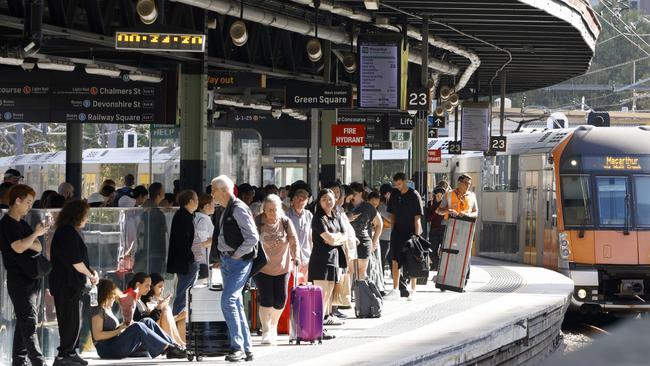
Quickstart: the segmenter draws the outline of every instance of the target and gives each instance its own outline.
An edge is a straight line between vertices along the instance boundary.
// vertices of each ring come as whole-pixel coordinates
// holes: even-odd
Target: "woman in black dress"
[[[53,237],[51,247],[51,259],[53,268],[49,278],[50,290],[54,298],[60,338],[60,345],[58,349],[58,355],[54,362],[55,366],[62,365],[87,364],[77,353],[75,349],[78,343],[81,327],[82,297],[87,282],[94,286],[98,281],[98,274],[89,267],[88,249],[81,235],[81,230],[86,224],[90,207],[86,201],[80,200],[72,200],[67,202],[58,215],[56,221],[56,230]]]

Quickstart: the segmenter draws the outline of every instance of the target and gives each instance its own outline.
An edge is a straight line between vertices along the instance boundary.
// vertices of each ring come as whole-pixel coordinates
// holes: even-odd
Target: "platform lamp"
[[[136,11],[139,16],[142,23],[149,25],[154,23],[158,16],[158,14],[154,0],[138,0],[136,6]]]
[[[321,44],[318,38],[318,11],[320,4],[320,0],[315,0],[313,5],[315,9],[315,36],[308,41],[306,45],[306,49],[307,53],[309,59],[314,63],[318,62],[323,56]]]
[[[240,5],[240,19],[236,20],[230,27],[229,31],[233,44],[238,47],[245,45],[248,39],[248,35],[246,25],[243,20],[244,2],[245,1],[241,0]]]

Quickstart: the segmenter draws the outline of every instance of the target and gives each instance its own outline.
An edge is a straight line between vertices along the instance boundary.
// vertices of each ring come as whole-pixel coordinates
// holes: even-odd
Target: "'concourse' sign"
[[[285,104],[287,108],[321,108],[325,109],[344,108],[352,108],[352,91],[350,87],[346,86],[310,85],[309,87],[295,85],[297,86],[287,86],[285,90]]]

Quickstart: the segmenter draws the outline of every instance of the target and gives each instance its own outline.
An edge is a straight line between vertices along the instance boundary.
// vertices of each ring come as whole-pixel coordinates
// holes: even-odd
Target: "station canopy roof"
[[[398,27],[408,24],[410,31],[421,31],[423,19],[428,19],[429,36],[437,41],[428,47],[430,60],[455,69],[455,73],[439,72],[444,84],[452,86],[465,77],[466,91],[475,86],[475,77],[479,80],[479,94],[490,94],[489,85],[493,80],[493,94],[499,94],[499,71],[503,66],[507,74],[507,93],[536,89],[559,83],[585,72],[589,67],[601,27],[587,0],[405,0],[359,1],[321,0],[318,15],[314,13],[313,0],[244,0],[244,17],[249,33],[249,42],[243,47],[234,46],[229,34],[229,26],[240,17],[240,2],[233,0],[178,0],[164,1],[163,17],[165,23],[155,25],[158,29],[166,27],[189,29],[208,34],[208,50],[206,54],[135,51],[116,51],[113,47],[115,29],[148,29],[140,21],[135,11],[135,1],[91,0],[83,2],[59,0],[44,1],[43,38],[40,54],[97,61],[157,70],[176,67],[178,63],[200,63],[202,56],[211,68],[234,69],[265,73],[271,78],[325,81],[323,61],[312,63],[306,56],[305,45],[312,36],[314,19],[318,19],[320,39],[331,35],[333,55],[350,49],[349,41],[342,39],[353,31],[373,31],[399,32]],[[0,50],[6,54],[6,48],[21,40],[29,0],[0,0]],[[356,78],[339,67],[329,81],[354,83]],[[410,33],[411,54],[421,55],[421,42]],[[477,59],[481,63],[476,71],[464,73],[472,63],[478,65]],[[304,31],[290,25],[295,22],[308,25]],[[366,4],[374,2],[379,10],[368,10]],[[418,72],[413,72],[410,78],[417,79]]]

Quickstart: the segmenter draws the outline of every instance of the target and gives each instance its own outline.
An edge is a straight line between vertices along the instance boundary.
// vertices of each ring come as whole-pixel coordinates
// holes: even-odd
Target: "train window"
[[[566,175],[561,177],[561,187],[564,224],[567,226],[589,226],[593,225],[591,211],[590,189],[589,182],[589,176],[578,176]]]
[[[650,194],[647,193],[650,192],[650,176],[635,176],[635,194],[636,212],[637,226],[650,227]]]
[[[626,199],[629,199],[628,192],[627,177],[596,177],[596,183],[598,198],[598,203],[599,221],[601,226],[624,226],[629,217],[630,212],[626,209]]]

